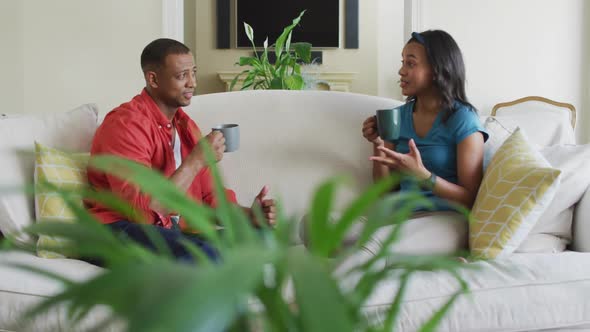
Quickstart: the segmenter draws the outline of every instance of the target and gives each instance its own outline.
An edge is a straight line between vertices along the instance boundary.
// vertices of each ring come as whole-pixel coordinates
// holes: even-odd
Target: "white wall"
[[[357,72],[351,87],[352,91],[362,93],[376,95],[381,85],[391,86],[392,65],[389,53],[394,49],[401,50],[402,41],[403,11],[403,1],[381,0],[361,0],[359,4],[359,33],[360,49],[347,49],[323,50],[323,58],[322,71],[346,72]],[[197,76],[198,82],[197,93],[200,94],[224,91],[224,86],[217,76],[217,72],[222,71],[241,70],[242,68],[233,64],[238,61],[239,57],[249,55],[250,51],[233,49],[225,50],[216,49],[216,6],[216,0],[185,0],[186,9],[194,8],[196,17],[184,16],[188,20],[194,19],[196,23],[196,34],[194,43],[189,39],[191,34],[187,34],[186,42],[195,49],[198,72]],[[395,85],[383,89],[384,94],[396,96]],[[386,29],[378,32],[378,25],[383,25]],[[397,62],[399,51],[395,51],[394,56]],[[341,0],[342,16],[345,3]],[[341,33],[341,46],[345,37]],[[385,52],[378,52],[380,45]],[[379,65],[387,67],[383,72]],[[236,28],[232,26],[233,32]]]
[[[493,105],[499,102],[512,100],[529,95],[540,95],[554,100],[572,103],[579,112],[578,137],[582,140],[587,140],[583,133],[590,127],[584,108],[586,102],[583,96],[588,87],[588,73],[583,71],[590,59],[584,55],[588,42],[586,21],[590,18],[584,4],[588,2],[583,0],[477,0],[421,0],[420,29],[440,28],[447,31],[455,37],[464,54],[467,69],[468,95],[473,103],[484,113],[489,113]]]
[[[2,14],[2,30],[15,28],[17,32],[22,28],[22,33],[9,36],[19,43],[16,53],[2,52],[0,63],[12,62],[22,58],[22,74],[16,68],[8,72],[8,81],[22,77],[22,84],[9,89],[2,89],[3,99],[5,94],[13,99],[14,110],[9,113],[64,111],[85,103],[96,102],[103,113],[136,95],[144,85],[139,62],[140,53],[145,45],[162,34],[162,0],[24,0],[2,0],[0,8]]]
[[[400,100],[403,99],[398,82],[399,78],[398,71],[400,66],[401,54],[405,41],[403,30],[404,20],[404,1],[378,0],[377,27],[377,42],[376,46],[378,70],[377,71],[378,85],[376,93],[370,93],[382,96]]]
[[[130,98],[143,87],[138,56],[145,45],[162,34],[162,0],[0,0],[0,39],[5,47],[0,54],[0,67],[3,77],[0,84],[1,113],[64,111],[82,103],[96,102],[104,113]],[[495,103],[529,95],[542,95],[556,100],[572,102],[579,111],[578,134],[582,141],[590,141],[590,72],[590,2],[582,0],[478,0],[405,0],[419,4],[419,24],[415,29],[443,28],[455,36],[465,55],[468,77],[468,93],[473,102],[486,114]],[[352,87],[353,92],[401,98],[397,84],[400,53],[404,43],[404,0],[361,0],[360,5],[360,50],[325,50],[322,70],[358,72]],[[215,0],[185,0],[186,43],[196,51],[199,74],[198,93],[221,92],[224,88],[217,76],[217,71],[237,69],[233,64],[246,50],[215,50]]]
[[[13,1],[0,0],[0,42],[2,45],[2,50],[0,53],[0,72],[2,76],[0,80],[0,113],[16,113],[23,109],[24,83],[23,50],[23,3],[17,0]]]

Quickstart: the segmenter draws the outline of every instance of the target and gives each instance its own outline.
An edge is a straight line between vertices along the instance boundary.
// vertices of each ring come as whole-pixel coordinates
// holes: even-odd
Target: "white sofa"
[[[287,214],[301,216],[307,209],[313,190],[319,182],[333,175],[346,174],[356,182],[342,191],[338,201],[343,205],[371,183],[370,145],[362,138],[360,127],[363,120],[377,109],[399,105],[400,101],[357,94],[333,92],[248,91],[197,96],[186,110],[204,132],[217,123],[239,123],[241,130],[241,148],[236,152],[226,154],[220,164],[228,187],[235,190],[241,204],[248,204],[263,184],[270,184],[272,196],[281,200]],[[461,297],[441,324],[440,331],[475,331],[590,330],[590,254],[581,251],[590,251],[590,195],[586,193],[577,206],[569,210],[573,216],[574,237],[570,240],[565,234],[561,239],[577,251],[526,253],[516,253],[504,260],[470,263],[479,265],[479,270],[462,272],[468,282],[472,293]],[[32,149],[34,139],[56,147],[80,151],[87,150],[97,122],[97,116],[92,106],[85,106],[71,112],[62,114],[9,116],[0,120],[0,163],[4,171],[0,178],[0,184],[18,185],[32,181],[33,162],[30,156],[15,153],[14,149]],[[19,316],[28,306],[58,291],[59,285],[42,277],[10,267],[7,263],[16,262],[49,269],[79,281],[99,273],[101,269],[81,261],[69,259],[44,259],[21,252],[0,252],[0,330],[14,327]],[[442,273],[419,273],[413,278],[402,309],[398,328],[402,331],[414,331],[459,287],[452,277]],[[405,249],[419,251],[425,247],[435,251],[449,251],[466,247],[467,238],[466,227],[443,227],[431,220],[405,231]],[[7,234],[16,231],[34,219],[33,201],[22,194],[0,197],[0,230]],[[540,118],[536,116],[534,122],[522,121],[518,124],[533,133],[533,140],[545,144],[572,143],[573,134],[564,131],[558,121],[546,121],[542,124],[550,128],[535,132]],[[391,303],[398,284],[393,280],[383,284],[365,306],[371,319],[382,320],[382,311]],[[34,331],[68,330],[63,310],[58,309],[38,319],[26,328]],[[97,311],[87,318],[89,324],[99,321],[105,312]],[[547,142],[547,130],[558,134]]]

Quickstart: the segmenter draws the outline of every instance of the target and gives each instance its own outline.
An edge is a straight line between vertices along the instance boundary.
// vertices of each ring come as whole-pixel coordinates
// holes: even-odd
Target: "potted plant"
[[[276,42],[269,47],[274,47],[274,54],[276,59],[273,65],[269,60],[269,51],[268,38],[264,41],[262,53],[259,53],[254,42],[254,29],[244,21],[244,26],[245,32],[252,45],[254,56],[246,57],[241,57],[236,64],[240,66],[250,66],[250,68],[243,71],[233,79],[230,86],[230,90],[232,90],[240,78],[245,75],[241,89],[277,89],[300,90],[304,88],[305,84],[304,80],[301,74],[301,66],[300,62],[307,64],[311,63],[311,44],[303,42],[297,43],[291,43],[292,30],[298,25],[305,11],[302,11],[299,16],[292,21],[292,24],[286,27],[276,41]]]
[[[185,244],[198,258],[196,266],[177,262],[168,255],[165,247],[154,253],[123,238],[116,237],[80,206],[80,195],[130,214],[133,210],[109,193],[98,193],[91,190],[71,191],[58,188],[49,188],[60,194],[78,218],[74,223],[46,222],[33,225],[25,231],[33,236],[42,234],[69,239],[60,247],[43,248],[69,254],[100,258],[108,268],[88,281],[76,282],[34,267],[18,266],[54,279],[63,284],[63,291],[43,301],[29,313],[28,317],[39,314],[56,305],[66,305],[71,320],[78,323],[89,312],[99,306],[107,306],[111,315],[94,330],[101,330],[114,321],[123,321],[128,331],[393,331],[400,311],[407,283],[415,272],[442,270],[452,272],[466,291],[467,286],[455,270],[468,267],[449,257],[417,257],[390,253],[389,246],[398,238],[400,226],[393,231],[375,257],[344,270],[336,271],[340,264],[369,240],[371,233],[384,224],[403,224],[417,204],[424,205],[426,199],[416,193],[383,196],[399,181],[395,175],[377,182],[349,205],[337,221],[330,220],[335,194],[344,181],[340,178],[329,179],[318,187],[309,210],[309,250],[291,247],[290,236],[294,223],[279,212],[278,225],[275,229],[254,229],[241,209],[228,203],[223,194],[219,195],[219,206],[214,210],[195,203],[163,176],[139,164],[109,156],[102,156],[91,159],[91,166],[137,184],[140,188],[170,210],[179,212],[191,226],[200,231],[220,251],[221,263],[212,262],[190,243]],[[384,280],[400,282],[393,304],[387,309],[383,324],[376,326],[364,313],[363,304]],[[341,245],[347,231],[360,215],[367,215],[368,221],[361,237],[352,249],[342,249]],[[433,331],[458,296],[458,291],[424,325],[422,331]],[[223,186],[210,149],[205,146],[218,194],[223,192]],[[35,250],[19,247],[18,243],[7,238],[5,247]],[[403,208],[391,212],[391,206],[398,200],[404,200]],[[224,233],[215,232],[215,224],[224,226]],[[384,268],[378,263],[386,258],[390,264]]]

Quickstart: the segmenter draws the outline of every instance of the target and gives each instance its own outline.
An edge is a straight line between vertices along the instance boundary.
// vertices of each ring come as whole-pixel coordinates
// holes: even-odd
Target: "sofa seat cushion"
[[[460,297],[443,320],[438,331],[528,331],[552,328],[586,326],[590,321],[588,294],[590,287],[590,253],[566,252],[556,254],[514,254],[504,259],[489,261],[480,261],[468,264],[481,268],[476,270],[464,270],[460,273],[470,286],[471,292]],[[443,273],[421,272],[414,275],[409,285],[398,323],[399,331],[415,331],[431,317],[436,309],[440,308],[459,288],[458,284],[452,276]],[[385,318],[384,312],[391,303],[397,290],[398,284],[394,279],[382,283],[367,301],[366,314],[373,320],[382,322]]]
[[[70,259],[46,259],[38,257],[30,253],[14,251],[0,252],[0,286],[0,294],[4,292],[26,294],[40,296],[52,296],[62,289],[61,284],[53,280],[40,275],[9,266],[12,264],[21,264],[34,267],[53,272],[75,281],[80,281],[85,280],[94,276],[101,272],[102,268],[96,266],[80,260]]]
[[[53,307],[46,313],[36,317],[32,321],[26,322],[22,321],[23,314],[35,305],[60,291],[62,287],[60,283],[37,274],[9,266],[9,264],[21,264],[38,268],[56,273],[71,280],[78,281],[86,280],[100,273],[103,269],[83,261],[70,259],[46,259],[38,257],[30,253],[14,251],[9,252],[4,251],[0,253],[0,311],[0,331],[75,331],[84,331],[104,320],[107,316],[109,311],[106,307],[99,307],[94,309],[75,328],[70,325],[66,307],[62,305]],[[104,331],[122,331],[123,322],[118,321],[114,323],[104,327]]]

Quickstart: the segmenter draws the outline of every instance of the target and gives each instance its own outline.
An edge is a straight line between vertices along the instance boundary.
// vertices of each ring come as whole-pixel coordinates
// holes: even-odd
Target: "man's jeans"
[[[145,227],[149,227],[155,231],[154,233],[160,236],[169,249],[172,254],[177,260],[187,262],[194,263],[196,260],[181,242],[181,239],[186,239],[202,250],[204,254],[214,261],[218,261],[219,255],[217,251],[207,242],[201,237],[196,234],[186,234],[177,229],[168,229],[160,226],[139,224],[131,222],[125,220],[121,220],[107,225],[115,234],[126,237],[140,244],[153,251],[157,250],[157,248],[148,236],[144,230]]]

